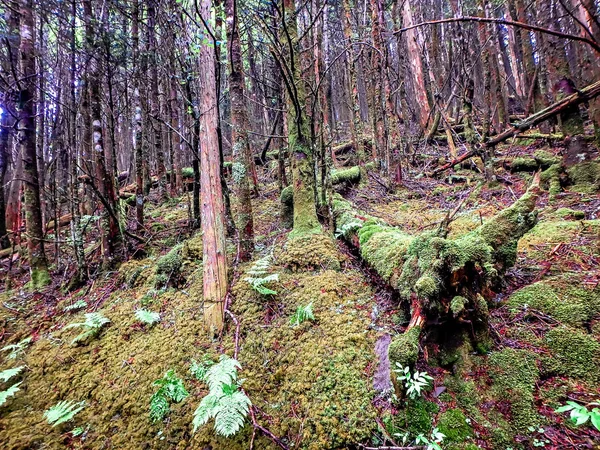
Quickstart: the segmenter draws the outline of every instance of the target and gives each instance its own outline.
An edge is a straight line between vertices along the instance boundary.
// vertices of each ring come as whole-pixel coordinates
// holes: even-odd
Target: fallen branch
[[[525,131],[553,117],[570,108],[593,99],[600,95],[600,81],[596,82],[569,96],[532,115],[511,128],[499,134],[448,163],[437,168],[427,175],[432,176],[451,168],[467,159],[477,155],[481,152],[482,147],[493,147],[504,141]]]

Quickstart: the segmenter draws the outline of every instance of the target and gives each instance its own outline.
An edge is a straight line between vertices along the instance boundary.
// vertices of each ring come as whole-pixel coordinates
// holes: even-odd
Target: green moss
[[[293,271],[297,271],[307,269],[327,269],[340,270],[340,254],[335,243],[332,238],[323,234],[305,234],[289,239],[286,243],[282,251],[278,252],[276,256],[279,262],[285,267]]]
[[[586,193],[592,193],[600,189],[600,162],[596,161],[586,161],[566,169],[570,183],[575,186],[570,190]]]
[[[29,284],[28,282],[28,287],[32,290],[38,290],[43,288],[51,283],[51,278],[49,272],[47,268],[31,268],[30,271],[31,278]]]
[[[360,181],[360,166],[355,166],[347,169],[334,171],[331,175],[331,182],[333,185],[341,183],[346,181],[355,183]]]
[[[554,212],[553,216],[564,219],[576,219],[580,220],[585,218],[585,212],[583,211],[575,210],[568,208],[559,208]]]
[[[464,309],[468,302],[468,301],[465,297],[459,296],[455,296],[452,300],[450,304],[450,308],[454,316],[457,317]]]
[[[548,373],[561,375],[594,381],[600,380],[600,368],[597,363],[600,359],[600,343],[587,333],[567,326],[560,326],[549,331],[545,335],[544,342],[551,351],[553,356],[543,359],[543,368]]]
[[[561,187],[560,176],[563,172],[563,168],[562,164],[554,164],[545,170],[541,173],[540,178],[541,186],[548,189],[549,194],[551,199],[561,192],[562,188]]]
[[[419,347],[420,327],[414,327],[404,333],[398,335],[393,338],[388,350],[390,361],[392,367],[397,367],[397,363],[402,367],[413,367],[417,359],[419,351]]]
[[[585,288],[579,277],[559,277],[548,280],[541,281],[525,287],[511,295],[507,303],[511,311],[515,314],[523,308],[528,307],[542,312],[561,322],[574,326],[583,326],[600,313],[600,288]]]
[[[453,443],[459,443],[464,441],[473,435],[472,427],[467,422],[467,418],[461,410],[457,409],[449,409],[440,415],[437,424],[438,430],[447,436],[444,442]]]
[[[433,423],[433,416],[438,412],[439,408],[435,403],[427,401],[422,398],[414,400],[411,399],[407,401],[406,406],[403,412],[405,419],[405,429],[413,435],[426,434],[431,430]]]
[[[493,381],[492,390],[495,396],[502,400],[508,401],[510,405],[511,425],[515,431],[521,431],[540,422],[534,403],[534,394],[535,384],[540,375],[537,368],[535,355],[527,351],[507,348],[500,351],[491,353],[488,359],[491,377]]]
[[[203,246],[202,235],[200,234],[184,241],[181,251],[181,255],[183,259],[194,261],[201,261],[203,257]]]
[[[194,177],[193,167],[185,167],[181,169],[181,175],[183,179],[190,179]]]
[[[157,260],[155,274],[156,287],[163,287],[167,285],[177,285],[180,272],[182,265],[181,251],[182,245],[178,245]]]

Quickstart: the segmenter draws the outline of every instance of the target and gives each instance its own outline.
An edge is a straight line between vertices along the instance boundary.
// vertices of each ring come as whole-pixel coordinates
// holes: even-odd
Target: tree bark
[[[43,287],[51,281],[48,270],[48,264],[44,248],[40,193],[40,184],[37,165],[37,152],[35,134],[36,129],[35,104],[34,98],[36,77],[34,39],[35,32],[33,10],[34,6],[32,0],[20,0],[20,66],[22,79],[20,83],[21,89],[19,93],[20,105],[19,117],[20,129],[20,151],[23,164],[23,173],[25,197],[26,230],[31,279],[31,286],[35,289]]]
[[[254,248],[254,236],[252,206],[250,195],[249,175],[251,174],[251,153],[248,132],[250,127],[245,96],[242,54],[239,33],[238,21],[237,0],[225,0],[229,68],[230,72],[229,80],[231,105],[232,140],[234,163],[232,169],[233,191],[234,195],[233,210],[234,221],[237,229],[239,242],[239,257],[242,262],[251,259]]]
[[[217,98],[215,90],[215,67],[214,50],[209,46],[205,44],[200,48],[199,63],[199,79],[201,88],[200,103],[203,113],[201,117],[202,141],[200,157],[201,173],[201,197],[202,201],[201,212],[203,252],[203,305],[205,327],[210,335],[214,335],[222,331],[224,323],[224,303],[228,288],[225,231],[225,212],[220,175],[220,159],[217,132],[218,121],[217,112]],[[199,13],[205,18],[210,18],[211,0],[201,0]]]

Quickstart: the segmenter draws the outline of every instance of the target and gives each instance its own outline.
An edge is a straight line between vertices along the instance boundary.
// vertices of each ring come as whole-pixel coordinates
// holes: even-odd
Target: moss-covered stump
[[[419,331],[425,327],[428,318],[456,324],[458,329],[468,326],[477,341],[475,347],[487,346],[488,312],[487,300],[493,295],[492,289],[498,285],[505,270],[516,262],[518,239],[535,225],[537,216],[535,206],[539,193],[538,180],[534,180],[531,188],[516,202],[474,230],[456,239],[447,239],[447,231],[442,228],[413,235],[404,232],[354,210],[351,204],[338,195],[332,203],[339,235],[345,238],[359,249],[361,257],[391,286],[399,292],[401,299],[411,308],[411,320],[406,333],[393,339],[389,353],[392,366],[398,363],[404,366],[414,364],[418,353]]]
[[[535,171],[539,169],[545,170],[553,165],[561,163],[561,157],[542,150],[537,150],[533,156],[522,156],[513,159],[510,164],[510,169],[512,172],[529,171]]]
[[[305,234],[291,238],[287,241],[282,250],[276,252],[276,258],[279,263],[286,268],[293,271],[321,269],[327,269],[340,270],[340,255],[335,242],[330,237],[320,233],[315,234]]]

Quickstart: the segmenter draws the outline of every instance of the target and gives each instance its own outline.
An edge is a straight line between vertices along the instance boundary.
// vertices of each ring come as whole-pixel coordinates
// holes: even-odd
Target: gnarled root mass
[[[531,187],[518,201],[470,233],[455,239],[448,239],[446,230],[442,228],[413,235],[356,211],[349,202],[338,196],[334,199],[333,207],[338,233],[359,250],[362,258],[388,283],[400,294],[401,299],[410,305],[411,320],[406,331],[393,339],[388,351],[393,368],[396,362],[403,366],[411,366],[416,362],[419,350],[419,339],[428,322],[455,324],[459,327],[466,327],[475,343],[480,347],[488,340],[488,301],[493,297],[493,289],[500,285],[502,275],[516,261],[516,248],[519,238],[535,225],[537,218],[535,207],[539,192],[539,175],[536,175]]]

